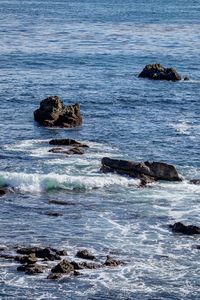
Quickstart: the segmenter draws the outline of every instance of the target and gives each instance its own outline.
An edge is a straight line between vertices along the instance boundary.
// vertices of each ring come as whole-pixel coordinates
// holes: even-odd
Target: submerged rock
[[[118,173],[122,175],[128,175],[134,178],[136,178],[141,179],[141,183],[144,185],[147,183],[153,182],[155,180],[179,181],[183,181],[181,177],[178,173],[175,167],[172,165],[160,162],[139,162],[123,160],[113,159],[105,157],[102,160],[102,166],[101,170],[104,172],[114,172]]]
[[[103,265],[89,262],[78,262],[72,261],[71,264],[71,266],[72,264],[75,270],[88,269],[97,269],[102,268]]]
[[[155,80],[163,80],[174,81],[178,81],[182,79],[181,77],[174,68],[166,68],[161,65],[161,64],[148,64],[150,65],[146,65],[145,67],[139,75],[138,77],[147,78]]]
[[[89,146],[87,145],[72,139],[66,138],[64,139],[53,139],[49,141],[50,146],[51,145],[64,146],[73,146],[84,147],[88,148]]]
[[[30,247],[26,248],[18,248],[16,251],[17,253],[25,255],[32,255],[32,257],[34,256],[38,258],[43,258],[43,259],[52,261],[56,260],[60,260],[62,258],[59,256],[67,255],[67,252],[64,250],[59,250],[52,248],[48,247],[44,248],[34,247]]]
[[[84,259],[93,260],[95,259],[95,257],[91,252],[86,249],[82,250],[80,250],[76,253],[76,257]]]
[[[52,212],[48,212],[45,214],[49,216],[56,217],[63,216],[63,214],[59,212],[55,212],[51,211]]]
[[[200,227],[199,227],[192,225],[184,225],[183,223],[179,222],[176,223],[172,225],[169,225],[169,228],[171,228],[173,232],[174,232],[190,235],[196,234],[200,234]]]
[[[80,113],[80,105],[78,104],[71,105],[69,106],[65,106],[63,102],[58,96],[50,96],[40,102],[40,108],[34,111],[34,119],[42,125],[52,127],[54,126],[63,127],[69,128],[81,125],[82,123],[82,117]]]
[[[58,147],[54,148],[53,148],[48,151],[48,152],[55,153],[70,155],[80,155],[84,154],[84,150],[78,147],[75,147],[71,148],[68,150],[61,148],[56,148]]]

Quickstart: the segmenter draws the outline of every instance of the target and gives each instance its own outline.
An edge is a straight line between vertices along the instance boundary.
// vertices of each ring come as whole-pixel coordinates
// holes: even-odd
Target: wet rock
[[[94,263],[82,262],[77,262],[74,261],[70,262],[72,266],[73,266],[75,270],[88,269],[97,269],[102,268],[102,265]]]
[[[51,269],[51,272],[54,273],[69,273],[73,271],[74,271],[74,267],[70,262],[66,260],[62,260],[61,262]]]
[[[83,155],[84,153],[83,149],[82,149],[78,147],[74,147],[70,149],[66,152],[65,153],[65,154],[70,155]]]
[[[82,250],[80,250],[76,253],[76,257],[89,260],[94,260],[95,258],[95,257],[91,252],[86,249]]]
[[[28,275],[33,275],[41,273],[43,273],[44,269],[44,267],[40,265],[36,265],[35,263],[35,265],[31,267],[27,267],[25,271],[25,274]]]
[[[123,261],[117,260],[111,257],[112,256],[107,256],[107,258],[104,264],[105,266],[110,267],[116,267],[121,265],[125,265],[125,263]]]
[[[179,222],[176,223],[172,225],[169,225],[169,229],[170,227],[174,233],[175,232],[189,235],[200,234],[200,227],[199,227],[192,225],[184,225],[183,223]]]
[[[0,258],[2,258],[10,260],[17,260],[17,256],[10,254],[5,253],[1,253],[0,256]]]
[[[5,195],[6,193],[6,189],[2,188],[0,188],[0,197]]]
[[[189,181],[191,184],[200,185],[200,179],[193,179]]]
[[[178,81],[182,79],[181,77],[174,68],[166,68],[164,67],[160,64],[148,64],[150,65],[146,65],[145,67],[139,75],[138,77],[146,78],[154,80],[163,80],[174,81]]]
[[[71,105],[69,106],[65,106],[63,102],[58,96],[50,96],[40,102],[40,108],[34,111],[34,117],[35,121],[36,121],[42,125],[51,127],[56,126],[69,128],[81,125],[82,123],[82,117],[80,113],[80,105],[78,104]]]
[[[24,247],[20,248],[22,247],[18,248],[17,247],[16,251],[18,254],[27,255],[34,254],[42,248],[36,247]]]
[[[48,152],[53,153],[63,153],[63,151],[65,152],[67,150],[63,150],[64,149],[60,147],[56,147],[54,148],[53,148],[49,150],[48,151]]]
[[[72,139],[66,138],[64,139],[53,139],[49,141],[50,146],[51,145],[64,146],[72,146],[83,147],[88,147],[86,148],[90,147],[87,145]]]
[[[122,175],[128,175],[132,177],[140,179],[144,181],[143,184],[150,183],[148,182],[152,182],[155,180],[179,181],[183,181],[181,177],[178,173],[175,167],[172,165],[160,162],[139,162],[123,160],[113,159],[105,157],[102,160],[102,166],[101,170],[104,172],[114,172],[118,173]]]

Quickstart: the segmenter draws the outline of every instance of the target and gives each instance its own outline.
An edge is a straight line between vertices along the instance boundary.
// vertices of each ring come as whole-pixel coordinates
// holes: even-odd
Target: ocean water
[[[200,243],[199,238],[172,234],[167,225],[179,221],[200,226],[199,216],[200,186],[188,184],[188,179],[200,177],[199,143],[200,139],[200,110],[199,106],[200,70],[199,52],[200,46],[200,4],[198,0],[155,1],[135,0],[86,1],[66,0],[0,0],[0,186],[8,185],[13,191],[0,199],[0,246],[33,245],[50,246],[67,249],[71,257],[80,248],[89,248],[101,261],[108,253],[127,262],[123,267],[82,272],[84,276],[67,278],[54,282],[46,280],[47,273],[36,276],[26,276],[16,271],[17,264],[0,258],[0,299],[103,299],[144,300],[163,299],[186,300],[200,299],[200,274],[199,251],[193,247]],[[103,156],[137,160],[164,161],[175,165],[185,179],[182,183],[171,183],[159,182],[147,188],[139,189],[137,180],[113,174],[103,174],[99,172]],[[80,103],[84,121],[82,126],[72,129],[51,129],[39,126],[33,121],[33,112],[39,105],[39,101],[50,95],[59,95],[66,104]],[[176,68],[181,75],[190,77],[190,81],[170,82],[155,82],[137,78],[138,74],[147,63],[157,63]],[[48,152],[50,139],[67,137],[86,142],[90,147],[83,156],[66,157]],[[74,204],[65,206],[53,204],[51,200],[60,200]],[[56,218],[46,214],[53,211],[64,214]]]

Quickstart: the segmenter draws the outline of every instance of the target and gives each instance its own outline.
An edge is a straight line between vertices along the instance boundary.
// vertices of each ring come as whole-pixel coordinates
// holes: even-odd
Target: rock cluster
[[[181,233],[184,234],[189,235],[200,234],[200,227],[199,227],[192,225],[184,225],[184,224],[180,222],[176,222],[175,224],[171,225],[169,225],[169,228],[171,228],[173,232]]]
[[[164,67],[160,64],[148,64],[150,65],[146,65],[144,69],[142,71],[138,76],[139,77],[146,78],[154,80],[163,80],[174,81],[178,81],[182,79],[181,77],[174,68],[166,68]],[[185,80],[188,78],[184,78]]]
[[[69,128],[81,125],[82,123],[82,117],[80,111],[80,105],[78,104],[71,105],[69,106],[65,106],[63,102],[58,96],[50,96],[40,102],[40,108],[34,111],[34,117],[35,121],[36,121],[42,125],[52,127],[56,126],[61,127]]]

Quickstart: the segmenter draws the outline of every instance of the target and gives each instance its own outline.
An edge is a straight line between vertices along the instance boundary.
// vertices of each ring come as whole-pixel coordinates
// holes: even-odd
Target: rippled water
[[[199,238],[171,234],[167,224],[177,221],[199,225],[199,205],[200,187],[188,183],[187,179],[200,177],[199,143],[200,139],[199,104],[200,77],[199,72],[200,26],[199,22],[200,12],[199,2],[194,0],[116,1],[57,1],[33,1],[1,0],[0,11],[0,126],[0,158],[1,162],[0,185],[8,184],[15,192],[0,198],[1,207],[0,212],[0,244],[12,247],[18,245],[31,245],[54,246],[68,249],[71,256],[79,248],[88,248],[100,258],[109,253],[127,262],[126,266],[113,269],[103,269],[90,272],[85,271],[83,276],[75,278],[65,278],[58,282],[46,281],[47,272],[38,276],[28,277],[16,272],[17,264],[1,259],[0,264],[0,299],[7,299],[156,299],[199,299],[200,291],[199,252],[193,246],[199,243]],[[105,156],[143,160],[157,160],[175,164],[185,179],[182,183],[171,183],[159,182],[146,189],[137,189],[137,180],[112,174],[100,174],[101,158]],[[38,106],[40,101],[50,95],[59,95],[68,104],[79,102],[84,119],[83,126],[68,130],[43,128],[33,122],[33,112]],[[137,78],[145,64],[156,62],[176,67],[180,74],[190,76],[190,81],[172,82],[154,82]],[[61,137],[73,138],[87,143],[90,147],[82,157],[66,157],[49,153],[48,139]],[[65,206],[53,204],[52,200],[69,201],[72,205]],[[51,211],[62,212],[64,216],[52,217],[46,214]]]

